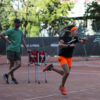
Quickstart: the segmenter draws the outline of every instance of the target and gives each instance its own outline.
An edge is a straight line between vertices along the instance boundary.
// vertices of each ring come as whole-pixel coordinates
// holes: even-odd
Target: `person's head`
[[[74,25],[69,25],[68,27],[67,25],[67,30],[71,31],[70,32],[70,34],[68,35],[73,36],[77,36],[78,32],[78,28]]]
[[[76,26],[74,25],[67,25],[69,26],[65,26],[62,30],[62,34],[61,32],[62,36],[66,37],[67,35],[67,37],[72,36],[77,36],[78,32],[78,30]]]
[[[21,21],[19,19],[15,19],[14,22],[15,27],[17,28],[21,27],[20,26]]]

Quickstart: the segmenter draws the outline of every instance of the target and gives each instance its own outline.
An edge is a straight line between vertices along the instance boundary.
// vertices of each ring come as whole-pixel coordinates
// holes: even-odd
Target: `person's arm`
[[[75,47],[77,45],[75,43],[69,44],[71,45],[64,44],[64,41],[62,40],[60,40],[58,46],[61,48],[66,48],[71,47]]]
[[[86,44],[88,39],[89,38],[85,37],[83,38],[82,38],[78,40],[80,42],[78,43],[85,44]]]
[[[2,34],[1,32],[0,37],[4,40],[9,44],[11,44],[11,40],[10,42],[5,36],[3,32]]]
[[[22,42],[24,46],[24,48],[28,51],[26,52],[30,52],[31,51],[27,48],[26,43],[24,39],[25,38],[22,38]]]

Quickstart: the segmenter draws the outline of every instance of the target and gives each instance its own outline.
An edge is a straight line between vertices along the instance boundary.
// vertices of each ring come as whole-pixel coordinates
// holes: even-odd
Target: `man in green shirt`
[[[21,29],[19,29],[20,25],[20,23],[21,23],[19,19],[15,19],[14,22],[14,28],[12,29],[10,29],[0,34],[0,37],[5,40],[8,44],[7,51],[7,57],[9,61],[10,65],[10,69],[9,67],[10,70],[5,74],[3,74],[3,77],[7,84],[9,84],[8,77],[9,79],[9,75],[11,75],[12,82],[16,84],[18,84],[18,82],[15,78],[14,76],[14,72],[20,67],[21,67],[21,56],[20,52],[21,40],[23,44],[27,51],[28,53],[29,50],[26,46],[26,44],[24,38],[23,33]],[[8,36],[8,38],[5,38],[5,36]]]

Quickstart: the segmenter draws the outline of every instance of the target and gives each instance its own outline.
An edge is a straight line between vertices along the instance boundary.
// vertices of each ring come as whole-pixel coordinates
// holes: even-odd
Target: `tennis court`
[[[94,59],[95,58],[90,58],[85,60],[82,58],[73,58],[73,64],[70,75],[66,83],[66,85],[67,95],[65,96],[61,95],[60,90],[59,92],[59,87],[61,80],[61,76],[54,72],[47,72],[47,79],[48,83],[45,83],[44,80],[44,73],[42,72],[43,66],[40,67],[40,84],[36,83],[35,84],[33,73],[35,72],[34,69],[33,65],[31,65],[31,83],[28,83],[27,80],[27,57],[22,57],[22,67],[15,72],[15,75],[17,79],[19,82],[19,84],[17,85],[11,83],[9,84],[5,84],[4,80],[2,78],[2,74],[8,71],[8,68],[9,64],[1,64],[2,62],[6,62],[5,57],[0,57],[1,61],[0,59],[0,76],[1,74],[0,81],[0,100],[100,100],[100,78],[100,58],[98,57]],[[54,63],[55,67],[56,67],[60,68],[59,63],[58,64],[55,57],[51,57],[53,58],[48,58],[48,62],[51,63],[55,62]],[[4,59],[5,61],[2,60]]]
[[[100,0],[0,0],[0,100],[100,100],[100,10],[97,9],[100,8]],[[42,72],[46,64],[53,64],[56,68],[61,69],[60,65],[57,59],[57,56],[71,57],[73,51],[73,62],[70,74],[66,82],[65,87],[68,95],[62,95],[59,89],[62,80],[62,76],[52,71]],[[18,63],[18,66],[13,67],[7,75],[6,74],[9,70],[9,62],[6,56],[8,52],[12,52],[8,55],[13,61],[16,57],[17,60],[20,59],[19,52],[21,53],[22,59],[22,66],[17,71],[16,69],[20,66],[19,62],[15,63],[11,60],[11,67]],[[7,80],[10,72],[13,81],[17,79],[19,84],[15,84],[11,82],[11,76],[9,79],[10,84],[6,84],[2,76],[5,74],[5,78],[6,76]],[[66,79],[68,73],[66,73],[67,69],[65,66],[64,70],[66,75],[63,78],[63,84]],[[13,78],[13,70],[15,75]],[[76,47],[74,51],[73,50],[74,47]],[[37,63],[35,64],[29,64],[31,63]],[[58,48],[61,47],[61,50]],[[13,56],[10,54],[13,53]],[[64,90],[64,87],[61,88]],[[43,63],[40,65],[38,64]],[[50,70],[52,69],[47,68]]]

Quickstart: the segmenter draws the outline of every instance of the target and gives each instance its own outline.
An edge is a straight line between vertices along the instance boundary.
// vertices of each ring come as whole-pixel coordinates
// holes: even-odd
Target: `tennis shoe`
[[[62,86],[59,87],[59,88],[62,94],[63,95],[67,95],[66,89]]]
[[[8,76],[7,74],[3,74],[3,78],[7,85],[8,83],[9,85]]]
[[[12,82],[15,84],[18,84],[18,81],[14,78],[12,78]]]

